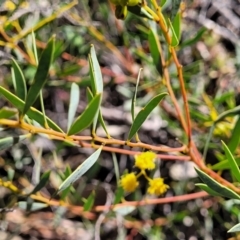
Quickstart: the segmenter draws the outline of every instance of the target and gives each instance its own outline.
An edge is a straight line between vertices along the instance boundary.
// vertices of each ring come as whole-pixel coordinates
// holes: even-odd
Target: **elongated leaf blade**
[[[107,136],[109,138],[111,138],[110,134],[109,134],[105,123],[102,115],[101,109],[100,107],[98,119]],[[93,95],[90,89],[88,87],[87,90],[87,98],[89,102],[93,99]]]
[[[0,109],[0,119],[6,118],[4,119],[6,119],[10,118],[18,113],[16,109],[6,108],[8,107],[4,107]]]
[[[240,129],[240,116],[239,116],[237,121],[232,132],[230,140],[228,144],[228,147],[231,152],[234,153],[238,146],[240,141],[240,133],[239,135]]]
[[[133,137],[137,132],[143,123],[147,118],[152,111],[160,102],[167,94],[168,93],[162,93],[158,95],[151,99],[149,103],[139,112],[134,120],[132,125],[130,131],[129,130],[128,140],[131,140]]]
[[[4,88],[0,86],[0,94],[1,94],[14,106],[21,112],[23,111],[24,106],[25,102],[20,99],[16,96]],[[27,115],[29,118],[33,119],[37,122],[42,126],[44,126],[45,123],[43,114],[35,108],[32,107],[28,110]],[[46,116],[47,122],[49,127],[56,131],[64,133],[63,132],[63,130],[55,123],[50,119],[47,117]]]
[[[219,196],[224,197],[222,195],[216,192],[210,188],[205,184],[201,183],[196,183],[198,184],[194,184],[199,187],[203,190],[205,191],[210,195],[215,196]]]
[[[96,196],[95,191],[93,191],[89,196],[85,202],[83,207],[84,211],[90,211],[92,208],[94,204],[95,198],[95,194]]]
[[[126,206],[122,205],[124,206],[117,206],[113,208],[113,211],[123,216],[125,216],[129,214],[135,210],[137,208],[134,206]]]
[[[37,202],[33,202],[30,207],[32,208],[30,209],[31,211],[35,211],[48,207],[48,205],[44,203]],[[26,201],[19,201],[18,203],[18,207],[24,210],[29,210],[26,208],[28,208],[29,203]]]
[[[230,189],[224,186],[213,179],[205,173],[199,169],[195,168],[196,171],[201,180],[210,188],[216,192],[220,194],[225,197],[233,199],[240,199],[240,196]]]
[[[237,224],[231,228],[228,232],[230,233],[231,232],[240,232],[240,223]]]
[[[180,12],[178,12],[175,17],[172,23],[173,28],[175,33],[178,40],[179,41],[180,41],[181,35],[181,16]]]
[[[46,83],[49,70],[53,58],[54,48],[55,37],[52,37],[49,41],[46,47],[43,51],[41,55],[36,73],[34,78],[34,82],[30,88],[27,95],[26,100],[26,101],[22,114],[23,116],[27,113],[29,109],[34,103],[39,95],[40,92]]]
[[[91,101],[87,107],[84,111],[75,121],[70,128],[68,132],[68,136],[78,133],[85,129],[92,123],[94,118],[96,114],[99,110],[101,98],[101,94],[97,94]]]
[[[156,68],[161,76],[163,75],[163,71],[161,58],[161,54],[160,49],[159,40],[158,36],[152,28],[149,31],[148,38],[151,55],[153,59],[154,64]]]
[[[226,117],[240,114],[240,106],[238,106],[234,108],[226,111],[219,115],[217,119],[215,120],[215,124],[221,121],[226,118]]]
[[[99,93],[103,93],[103,80],[100,67],[98,62],[95,50],[93,45],[91,45],[89,60],[90,70],[90,76],[92,89],[93,95],[94,96]],[[97,111],[95,116],[93,120],[93,126],[92,128],[93,134],[96,130],[96,128],[99,117],[99,111]]]
[[[48,171],[44,173],[41,177],[39,182],[35,187],[33,191],[32,190],[31,194],[34,194],[41,190],[41,189],[45,187],[45,186],[49,181],[49,179],[51,171]]]
[[[18,97],[24,101],[25,101],[27,93],[26,82],[26,81],[24,77],[23,73],[19,65],[18,64],[15,60],[16,59],[12,59],[13,72],[14,76],[12,76],[13,78],[16,94]]]
[[[62,183],[58,189],[58,193],[62,191],[72,184],[74,182],[77,180],[90,169],[93,165],[98,159],[102,150],[102,147],[101,147],[97,150],[81,164],[66,180]]]
[[[171,19],[167,19],[169,20],[169,25],[172,33],[171,46],[175,47],[179,44],[179,40],[177,36],[174,28],[170,20]]]
[[[223,146],[225,153],[225,154],[227,158],[233,174],[235,178],[236,178],[239,183],[240,181],[240,171],[236,161],[235,160],[231,152],[225,143],[222,141]]]
[[[29,137],[29,134],[25,134],[27,135],[22,135],[15,137],[8,137],[0,139],[0,151],[8,148],[21,141],[22,141],[28,137]]]
[[[72,83],[71,87],[70,100],[69,108],[68,113],[68,129],[69,131],[70,127],[72,124],[74,120],[74,119],[77,109],[79,103],[80,95],[80,91],[78,85],[76,83]]]
[[[92,66],[91,65],[93,74],[94,78],[94,83],[96,92],[93,91],[93,95],[97,94],[98,93],[102,93],[103,91],[103,80],[100,67],[97,58],[96,53],[94,47],[94,45],[91,45],[90,53],[90,57],[92,64]]]

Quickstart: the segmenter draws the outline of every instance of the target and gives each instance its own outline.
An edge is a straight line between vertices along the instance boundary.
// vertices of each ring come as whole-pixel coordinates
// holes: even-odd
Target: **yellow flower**
[[[148,151],[149,152],[144,152],[139,155],[136,155],[135,158],[135,166],[140,169],[142,170],[146,170],[146,169],[150,170],[155,168],[155,163],[154,163],[156,156],[156,154],[152,152]]]
[[[124,190],[124,191],[129,192],[133,192],[138,187],[139,183],[137,180],[136,175],[133,173],[129,173],[121,177],[120,183]]]
[[[164,184],[164,182],[163,178],[154,178],[156,179],[151,179],[149,182],[149,186],[147,191],[149,194],[156,195],[161,195],[166,192],[169,187],[168,185]]]

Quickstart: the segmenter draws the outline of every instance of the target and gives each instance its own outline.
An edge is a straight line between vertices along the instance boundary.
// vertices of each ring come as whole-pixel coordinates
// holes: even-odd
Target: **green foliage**
[[[0,54],[1,66],[0,93],[0,187],[8,190],[0,192],[1,204],[0,209],[1,219],[12,220],[7,215],[11,208],[19,208],[28,213],[35,211],[34,215],[25,215],[26,223],[8,225],[17,225],[19,234],[26,235],[21,229],[28,221],[54,211],[53,223],[57,233],[62,223],[66,220],[74,226],[74,232],[79,226],[71,219],[80,216],[85,228],[96,229],[95,235],[102,239],[108,238],[105,226],[113,219],[118,225],[112,230],[118,234],[114,239],[127,239],[131,228],[147,239],[162,239],[191,238],[185,230],[187,226],[193,229],[195,239],[204,239],[210,235],[217,239],[223,237],[222,232],[240,232],[238,221],[240,193],[239,186],[240,179],[239,136],[240,127],[238,90],[235,80],[239,71],[239,45],[229,38],[237,52],[231,51],[222,39],[214,34],[215,28],[209,31],[206,22],[184,17],[200,15],[194,4],[178,0],[145,1],[133,0],[111,0],[112,4],[107,1],[64,1],[57,5],[47,2],[47,9],[36,2],[37,15],[30,1],[6,1],[1,5]],[[132,161],[133,156],[152,150],[157,155],[154,164],[158,167],[152,171],[139,171]],[[150,198],[147,193],[154,174],[160,181],[162,174],[169,187],[166,196]],[[135,178],[136,192],[124,193],[121,175],[131,172]],[[197,174],[203,183],[196,183],[197,179],[188,174],[188,162],[182,164],[182,160],[194,162]],[[205,197],[209,193],[210,208],[193,199]],[[184,171],[177,170],[180,176],[174,177],[175,166],[184,165]],[[153,192],[161,192],[161,185],[157,185]],[[91,155],[88,148],[99,148]],[[199,218],[198,212],[204,213],[204,218]],[[152,111],[160,106],[162,111]],[[168,215],[160,217],[166,210]],[[188,10],[196,13],[188,15]]]

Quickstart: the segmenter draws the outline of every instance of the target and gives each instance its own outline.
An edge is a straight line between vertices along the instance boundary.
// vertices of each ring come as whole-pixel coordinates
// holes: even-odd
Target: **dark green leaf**
[[[181,14],[178,12],[175,17],[172,23],[173,28],[175,33],[179,43],[181,36]]]
[[[227,158],[233,174],[235,178],[236,178],[239,183],[240,181],[240,173],[239,168],[236,161],[235,160],[231,152],[225,143],[222,141],[223,146],[225,153],[225,154]]]
[[[29,90],[26,98],[26,102],[22,113],[23,116],[27,113],[30,108],[34,103],[39,95],[40,92],[44,86],[47,80],[47,77],[52,60],[54,51],[54,47],[55,37],[52,37],[49,41],[46,47],[43,51],[40,58],[36,73],[34,79],[34,81]]]
[[[171,42],[171,46],[175,47],[179,44],[179,40],[175,32],[175,30],[170,20],[171,19],[167,19],[169,20],[169,24],[172,34]]]
[[[74,182],[80,178],[83,174],[89,170],[98,159],[100,154],[102,150],[102,147],[101,147],[96,151],[81,164],[66,180],[62,183],[58,189],[58,193],[62,191],[68,187]]]
[[[45,187],[45,186],[49,181],[49,179],[51,171],[50,170],[46,172],[41,176],[40,181],[35,187],[33,191],[32,190],[31,194],[34,194],[41,190],[41,189]]]
[[[96,114],[99,110],[101,98],[101,94],[97,94],[91,101],[84,111],[75,121],[70,128],[68,132],[68,136],[78,133],[85,129],[92,123],[94,118]]]
[[[119,201],[120,203],[124,195],[124,190],[120,185],[117,189],[116,193],[115,194],[114,205],[119,203]]]
[[[146,106],[139,112],[134,120],[128,135],[128,140],[131,140],[133,137],[137,132],[149,115],[153,110],[167,94],[168,93],[161,93],[150,100]]]
[[[239,144],[240,138],[240,117],[238,117],[238,119],[235,125],[233,130],[232,131],[231,137],[229,142],[228,145],[229,150],[234,153],[237,148]]]
[[[198,184],[194,184],[199,187],[203,190],[207,192],[209,195],[216,196],[222,196],[222,195],[216,192],[210,188],[205,184],[201,183],[196,183]]]
[[[24,105],[25,104],[24,101],[23,101],[4,88],[0,86],[0,93],[14,106],[21,112],[23,111]],[[34,120],[40,124],[42,126],[44,126],[45,123],[44,118],[42,113],[36,109],[32,107],[28,110],[27,115],[28,117]],[[58,126],[50,119],[46,117],[49,127],[56,131],[58,131],[63,133],[63,130]]]
[[[160,2],[160,6],[163,7],[167,1],[168,0],[161,0]]]
[[[90,211],[92,208],[94,204],[95,198],[95,194],[96,196],[95,191],[92,191],[92,192],[89,196],[85,202],[83,207],[84,209],[84,211]]]
[[[210,188],[216,192],[220,194],[225,197],[232,199],[240,199],[240,196],[230,189],[217,182],[217,181],[213,179],[208,175],[199,169],[195,168],[196,171],[198,175],[205,184]]]
[[[159,41],[158,35],[151,29],[149,31],[148,38],[150,51],[153,59],[154,64],[156,68],[161,76],[163,75],[163,70],[162,66],[161,55]]]
[[[0,109],[0,119],[4,119],[2,118],[8,119],[17,114],[17,110],[16,109],[6,108],[8,107],[4,107]]]
[[[18,64],[13,58],[12,60],[13,71],[12,74],[14,76],[12,76],[16,93],[17,96],[24,101],[25,101],[27,93],[26,82],[26,81],[23,74],[21,69]]]

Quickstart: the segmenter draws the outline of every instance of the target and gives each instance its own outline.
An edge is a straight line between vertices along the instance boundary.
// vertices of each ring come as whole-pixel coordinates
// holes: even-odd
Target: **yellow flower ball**
[[[145,169],[151,170],[155,168],[155,164],[154,162],[156,158],[156,154],[152,152],[148,151],[149,152],[145,152],[135,156],[135,166],[140,169],[143,170],[147,170]]]
[[[123,187],[124,191],[129,192],[133,192],[138,187],[139,183],[137,180],[136,175],[133,173],[129,173],[127,174],[122,176],[120,182],[121,186]]]
[[[165,193],[169,187],[168,185],[164,184],[164,182],[163,178],[154,178],[156,179],[151,179],[149,182],[149,186],[147,191],[149,194],[156,195],[161,195]]]

